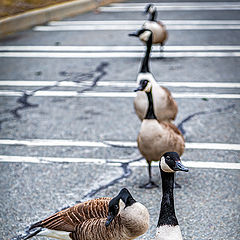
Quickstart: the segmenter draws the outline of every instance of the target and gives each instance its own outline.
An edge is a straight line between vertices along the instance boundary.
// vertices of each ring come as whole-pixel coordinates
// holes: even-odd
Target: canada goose
[[[152,188],[158,186],[152,181],[151,170],[151,161],[160,161],[161,156],[166,152],[172,151],[176,152],[181,156],[184,151],[185,145],[184,139],[181,133],[176,126],[171,123],[167,121],[158,121],[155,114],[154,110],[154,106],[152,92],[153,88],[152,87],[152,82],[146,79],[145,80],[141,80],[139,86],[135,91],[144,91],[147,95],[149,104],[148,105],[148,109],[145,117],[142,122],[140,130],[137,141],[138,143],[138,147],[140,152],[145,158],[148,164],[149,179],[148,183],[139,187]]]
[[[128,240],[133,239],[145,233],[149,226],[149,214],[147,208],[143,205],[135,200],[127,189],[123,188],[115,198],[101,198],[87,201],[61,211],[43,220],[32,225],[29,229],[29,234],[23,238],[25,240],[34,236],[42,236],[66,240],[123,240]]]
[[[176,215],[175,216],[174,199],[173,191],[174,185],[174,173],[177,171],[183,171],[188,172],[188,169],[182,165],[179,155],[175,152],[168,152],[163,155],[159,164],[160,171],[162,180],[162,197],[160,213],[156,233],[155,240],[182,240],[182,236],[181,232]]]
[[[178,107],[169,90],[163,87],[159,86],[149,69],[149,60],[152,44],[152,31],[145,29],[141,29],[134,33],[130,33],[129,36],[133,36],[138,37],[145,40],[147,47],[144,57],[142,61],[140,70],[137,77],[137,83],[139,84],[141,80],[146,79],[151,82],[152,86],[152,93],[154,105],[154,111],[156,116],[159,121],[169,120],[175,120],[178,111]],[[137,115],[141,121],[145,118],[147,112],[148,106],[148,99],[145,92],[137,92],[137,96],[134,100],[134,107]]]
[[[142,28],[151,30],[153,33],[153,44],[160,44],[160,52],[164,51],[163,50],[164,43],[165,43],[168,37],[168,34],[166,28],[162,22],[158,21],[157,20],[157,8],[152,4],[148,4],[145,9],[145,14],[149,13],[149,19],[143,24]],[[143,41],[145,40],[140,39]]]

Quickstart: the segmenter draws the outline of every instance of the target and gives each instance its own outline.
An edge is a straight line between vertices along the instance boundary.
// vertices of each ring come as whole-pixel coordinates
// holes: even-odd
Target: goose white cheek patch
[[[120,214],[120,213],[125,207],[126,206],[124,202],[120,199],[119,202],[119,210],[118,214]]]
[[[167,164],[164,157],[161,158],[161,164],[160,162],[161,166],[161,169],[165,172],[174,173],[175,171],[170,168]]]

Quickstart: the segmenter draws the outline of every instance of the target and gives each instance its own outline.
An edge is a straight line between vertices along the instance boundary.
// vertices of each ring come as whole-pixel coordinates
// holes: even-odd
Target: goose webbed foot
[[[148,183],[138,186],[141,188],[149,189],[158,188],[159,186],[155,183],[153,181],[149,181]]]
[[[181,188],[181,185],[179,184],[175,181],[174,184],[174,188],[179,189]]]

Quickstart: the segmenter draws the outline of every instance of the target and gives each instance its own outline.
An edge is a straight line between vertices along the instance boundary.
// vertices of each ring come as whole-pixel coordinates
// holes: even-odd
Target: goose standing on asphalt
[[[26,240],[34,236],[42,236],[66,240],[132,240],[143,234],[148,230],[149,224],[149,214],[147,208],[143,205],[135,200],[127,189],[123,188],[115,198],[101,198],[87,201],[61,211],[43,220],[32,225],[29,229],[29,234],[22,239]]]
[[[160,213],[158,222],[157,227],[156,235],[154,240],[182,240],[182,236],[181,232],[175,212],[174,203],[174,196],[173,192],[174,186],[174,176],[176,171],[183,171],[188,172],[188,169],[182,165],[179,155],[175,152],[168,152],[163,155],[159,164],[160,171],[162,180],[162,197]]]
[[[149,182],[139,187],[149,188],[153,188],[158,186],[152,181],[151,168],[151,161],[160,161],[161,156],[165,153],[173,151],[178,153],[180,156],[183,154],[185,146],[184,138],[181,133],[175,125],[167,121],[158,121],[154,109],[154,100],[152,92],[153,90],[153,86],[152,82],[147,79],[141,79],[139,86],[135,91],[143,91],[146,93],[148,100],[148,109],[144,119],[142,122],[140,130],[137,141],[140,153],[144,156],[148,164]]]
[[[149,69],[149,60],[152,44],[152,31],[145,29],[141,29],[134,33],[130,33],[129,36],[140,37],[138,38],[143,39],[147,46],[145,54],[141,64],[140,70],[137,77],[137,83],[139,84],[141,80],[148,80],[152,85],[152,93],[154,105],[154,111],[156,116],[159,121],[164,121],[169,120],[167,121],[175,120],[178,111],[178,107],[169,90],[163,87],[159,86]],[[137,96],[134,100],[134,107],[137,115],[141,121],[145,118],[147,112],[148,106],[148,99],[145,92],[137,92]]]
[[[162,22],[158,21],[157,20],[157,8],[152,4],[148,4],[145,9],[145,13],[148,13],[149,15],[149,19],[143,24],[142,28],[151,30],[153,33],[153,44],[160,44],[160,52],[164,51],[163,50],[163,47],[168,37],[168,33],[165,26]],[[140,39],[143,41],[145,40]]]

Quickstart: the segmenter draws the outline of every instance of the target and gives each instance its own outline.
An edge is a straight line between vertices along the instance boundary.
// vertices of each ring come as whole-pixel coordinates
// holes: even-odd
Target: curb
[[[35,10],[31,10],[24,13],[4,18],[0,20],[0,38],[1,38],[11,33],[18,31],[24,30],[31,27],[36,26],[34,25],[44,24],[49,21],[58,20],[76,15],[85,12],[93,10],[101,6],[109,4],[115,2],[121,2],[121,0],[103,0],[98,3],[96,0],[76,0],[69,2],[65,3],[61,3],[56,5]]]

